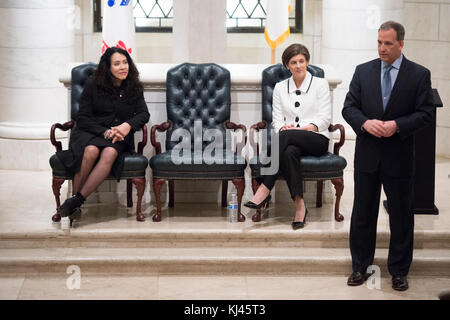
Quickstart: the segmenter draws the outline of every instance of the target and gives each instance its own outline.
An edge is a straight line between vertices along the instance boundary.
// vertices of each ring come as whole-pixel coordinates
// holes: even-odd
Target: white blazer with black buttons
[[[328,82],[323,78],[314,77],[307,71],[304,80],[299,89],[297,88],[292,76],[285,80],[279,82],[274,86],[272,109],[272,126],[277,133],[285,125],[294,124],[295,127],[302,127],[313,123],[318,129],[318,133],[330,138],[328,128],[331,122],[331,101]]]

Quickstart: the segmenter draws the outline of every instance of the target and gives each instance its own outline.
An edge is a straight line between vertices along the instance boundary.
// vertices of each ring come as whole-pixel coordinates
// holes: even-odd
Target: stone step
[[[78,266],[81,273],[94,274],[102,273],[117,274],[196,275],[220,274],[230,275],[241,274],[264,275],[349,275],[351,271],[351,259],[349,250],[344,248],[269,248],[209,247],[183,248],[169,247],[165,248],[64,248],[0,249],[0,274],[41,274],[52,273],[63,274],[68,273],[68,266]],[[450,277],[450,251],[446,249],[415,249],[414,254],[414,260],[409,275],[422,276],[439,276]],[[382,277],[388,276],[387,267],[387,249],[377,249],[374,264],[380,267]]]
[[[79,247],[124,248],[195,247],[275,247],[336,248],[348,248],[349,244],[348,230],[320,230],[307,228],[293,232],[288,225],[285,229],[255,228],[237,228],[197,229],[179,228],[161,229],[157,228],[137,229],[112,228],[108,229],[80,229],[41,231],[16,231],[0,233],[0,248],[75,248]],[[450,231],[425,231],[415,230],[415,249],[450,249]],[[390,233],[385,231],[379,231],[377,235],[377,248],[386,249],[389,245]]]

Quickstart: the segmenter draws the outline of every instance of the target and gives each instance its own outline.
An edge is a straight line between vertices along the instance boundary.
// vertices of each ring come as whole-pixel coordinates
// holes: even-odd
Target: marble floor
[[[398,292],[392,289],[390,279],[386,278],[381,278],[380,284],[371,288],[365,285],[358,287],[347,287],[345,276],[208,276],[160,276],[103,274],[82,276],[80,286],[67,286],[68,275],[28,275],[24,277],[12,276],[0,276],[0,299],[39,300],[93,299],[108,300],[124,299],[171,300],[337,300],[423,300],[438,299],[438,295],[450,288],[450,278],[420,277],[409,277],[410,289],[404,292]]]
[[[178,274],[118,273],[97,271],[81,275],[81,281],[70,283],[71,273],[0,272],[0,299],[153,299],[176,300],[184,299],[265,300],[367,299],[375,300],[386,299],[438,299],[438,295],[450,289],[450,276],[414,275],[409,276],[410,290],[401,293],[392,290],[389,275],[382,275],[380,281],[354,288],[346,286],[346,274],[319,275],[313,274],[227,274]],[[137,222],[124,205],[87,205],[83,212],[83,217],[71,232],[78,237],[87,237],[91,234],[129,234],[133,232],[149,236],[163,232],[175,234],[202,233],[225,235],[232,233],[253,234],[261,233],[289,238],[302,232],[312,237],[318,234],[340,233],[345,237],[348,233],[353,196],[353,173],[350,168],[345,171],[345,188],[341,203],[341,213],[346,217],[343,222],[334,222],[332,206],[326,205],[321,208],[311,208],[306,228],[295,233],[289,228],[293,206],[277,204],[272,205],[263,221],[258,223],[251,222],[251,212],[244,208],[243,212],[248,217],[245,223],[231,224],[226,221],[226,211],[216,204],[194,205],[176,204],[174,209],[165,209],[161,223],[152,223],[151,218],[155,208],[152,203],[143,203],[143,210],[148,220],[143,223]],[[20,171],[0,170],[0,235],[3,245],[0,252],[13,252],[14,248],[5,247],[6,239],[20,237],[24,242],[29,237],[58,237],[65,234],[58,223],[52,223],[50,218],[54,211],[54,200],[51,190],[51,171]],[[415,215],[415,234],[427,233],[440,235],[450,233],[450,159],[438,157],[436,161],[436,188],[435,203],[439,210],[439,215]],[[378,224],[378,233],[389,233],[388,215],[380,205]],[[438,253],[446,258],[450,258],[450,250],[448,245]],[[68,247],[63,250],[74,250]]]

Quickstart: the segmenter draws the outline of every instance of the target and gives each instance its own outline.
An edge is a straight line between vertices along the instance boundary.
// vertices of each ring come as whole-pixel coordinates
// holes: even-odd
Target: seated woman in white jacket
[[[331,121],[331,102],[328,83],[325,79],[312,76],[307,70],[310,59],[310,55],[307,48],[300,44],[292,44],[284,50],[282,57],[282,63],[292,73],[291,77],[276,84],[273,93],[272,127],[279,135],[279,169],[276,174],[263,176],[262,183],[251,200],[243,205],[250,208],[259,209],[270,200],[270,192],[273,187],[278,176],[282,174],[286,181],[292,198],[295,203],[296,211],[292,226],[294,230],[304,227],[307,211],[303,197],[303,185],[302,170],[300,164],[301,157],[306,155],[319,156],[327,153],[329,142],[329,133],[328,128]]]

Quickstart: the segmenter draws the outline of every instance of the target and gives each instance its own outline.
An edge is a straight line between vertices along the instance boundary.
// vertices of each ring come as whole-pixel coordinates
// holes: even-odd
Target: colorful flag
[[[103,54],[107,48],[115,46],[123,49],[127,51],[135,58],[135,48],[136,44],[135,35],[135,27],[134,22],[132,0],[103,0],[104,2],[102,41],[101,53]]]
[[[289,23],[289,13],[290,9],[289,0],[267,0],[266,15],[266,23],[265,32],[264,32],[266,41],[272,49],[274,49],[287,39],[290,34]]]

